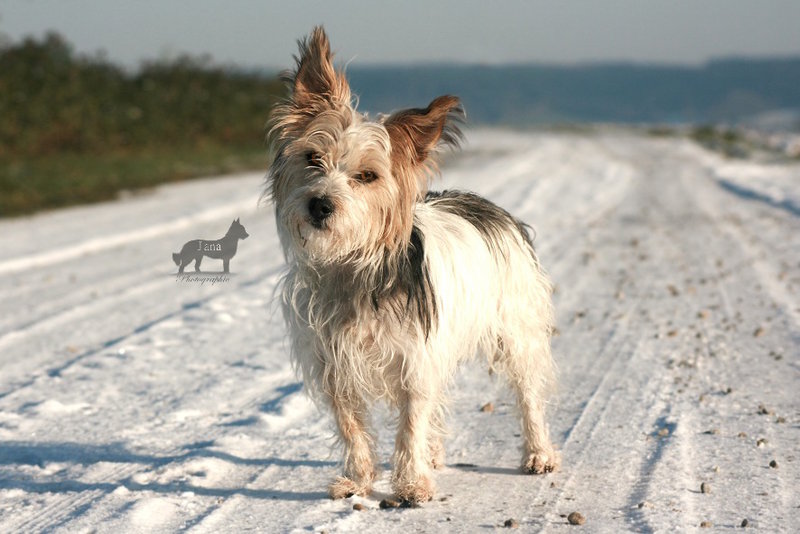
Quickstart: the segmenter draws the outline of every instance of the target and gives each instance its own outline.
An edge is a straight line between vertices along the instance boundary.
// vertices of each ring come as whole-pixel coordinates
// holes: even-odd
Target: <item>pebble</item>
[[[711,521],[703,521],[700,523],[700,527],[703,528],[711,528],[713,525]]]
[[[386,498],[388,499],[384,499],[379,503],[379,507],[382,509],[387,509],[396,508],[400,507],[400,503],[394,499],[390,499]]]
[[[363,504],[357,503],[353,505],[353,510],[358,511],[362,511],[366,509],[366,508]]]
[[[760,337],[764,335],[765,331],[766,330],[762,327],[757,327],[753,333],[754,338],[755,337]]]
[[[749,522],[747,518],[743,519],[740,525],[743,529],[744,528],[748,526],[749,526]]]
[[[668,290],[672,296],[677,296],[679,295],[679,291],[675,286],[670,284],[667,287]]]
[[[778,423],[782,424],[786,422],[786,421],[785,417],[781,416],[780,416],[776,418],[776,423]]]
[[[765,447],[768,443],[768,441],[764,438],[759,438],[756,443],[757,445],[757,447],[761,448]]]
[[[480,408],[480,412],[490,413],[494,411],[494,406],[492,402],[488,402]]]
[[[778,463],[774,459],[770,461],[769,466],[772,468],[778,468]]]
[[[702,493],[706,494],[711,493],[711,486],[708,482],[703,482],[700,487],[701,493]]]
[[[764,404],[760,404],[758,408],[758,413],[764,415],[773,415],[774,413],[773,411],[767,408]]]
[[[518,522],[515,519],[512,518],[508,519],[504,522],[504,527],[507,528],[518,528],[519,526]]]
[[[747,438],[747,433],[742,431],[743,432],[739,432],[738,435],[739,438]]]
[[[576,511],[569,514],[567,518],[568,522],[573,525],[583,525],[586,520],[584,516]]]
[[[667,427],[663,427],[665,428],[661,428],[658,432],[658,435],[662,437],[665,437],[669,435],[669,430]]]

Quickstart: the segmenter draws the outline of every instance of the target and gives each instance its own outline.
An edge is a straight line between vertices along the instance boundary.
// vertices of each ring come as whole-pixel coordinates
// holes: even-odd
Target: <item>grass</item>
[[[275,76],[216,65],[208,58],[183,56],[167,61],[144,62],[136,72],[129,72],[99,56],[78,55],[64,38],[52,32],[39,41],[29,37],[16,44],[0,39],[0,216],[14,216],[42,210],[115,198],[122,191],[148,188],[161,183],[267,167],[264,126],[273,105],[284,96],[285,87]]]
[[[732,128],[708,125],[700,125],[693,128],[688,136],[696,142],[709,149],[721,153],[727,157],[732,158],[745,159],[750,156],[754,148],[743,136],[740,132]]]
[[[123,191],[140,190],[164,183],[249,170],[267,170],[267,151],[263,145],[233,146],[208,145],[199,147],[151,148],[96,154],[62,152],[31,158],[18,158],[0,157],[0,216],[12,216],[26,214],[40,210],[114,199]]]

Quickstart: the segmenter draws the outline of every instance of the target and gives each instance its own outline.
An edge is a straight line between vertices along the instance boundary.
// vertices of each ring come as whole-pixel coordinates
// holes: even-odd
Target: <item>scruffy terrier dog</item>
[[[223,238],[216,240],[205,240],[199,239],[186,242],[179,253],[172,253],[173,260],[179,268],[178,274],[183,273],[185,267],[193,261],[195,262],[195,271],[200,273],[200,266],[204,256],[223,260],[223,273],[229,273],[230,259],[236,254],[238,247],[238,241],[250,237],[238,218],[231,223],[231,225]]]
[[[356,111],[344,73],[334,69],[328,38],[322,28],[316,28],[300,45],[296,69],[287,75],[291,96],[273,111],[271,135],[275,157],[268,176],[268,189],[275,206],[277,226],[290,269],[282,282],[284,314],[291,331],[293,359],[311,395],[332,409],[344,451],[343,473],[328,487],[331,498],[369,494],[376,475],[375,440],[368,417],[369,404],[381,398],[400,410],[391,481],[396,497],[410,503],[429,501],[435,493],[431,470],[444,465],[443,437],[446,390],[458,364],[479,352],[486,353],[492,369],[505,372],[517,396],[524,445],[523,472],[544,473],[558,469],[559,456],[549,439],[544,413],[548,392],[555,379],[549,344],[553,321],[550,282],[540,266],[525,225],[494,204],[469,192],[427,192],[437,148],[457,145],[461,135],[455,123],[464,116],[457,97],[441,95],[423,109],[409,109],[373,120]]]

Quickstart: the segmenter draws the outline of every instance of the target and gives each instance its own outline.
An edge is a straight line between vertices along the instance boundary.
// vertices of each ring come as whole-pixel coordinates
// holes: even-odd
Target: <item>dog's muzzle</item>
[[[322,228],[324,221],[330,217],[334,212],[334,205],[328,197],[312,197],[308,204],[308,209],[311,219],[311,224],[317,228]]]

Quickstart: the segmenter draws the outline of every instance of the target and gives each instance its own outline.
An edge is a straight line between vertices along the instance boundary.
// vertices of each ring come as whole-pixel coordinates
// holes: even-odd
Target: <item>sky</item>
[[[46,30],[57,30],[81,53],[93,53],[103,49],[110,60],[134,68],[144,59],[167,58],[183,53],[208,54],[219,63],[231,63],[250,68],[282,69],[291,65],[297,39],[308,33],[315,24],[325,24],[339,61],[356,65],[437,62],[500,64],[527,62],[567,64],[618,61],[648,63],[701,64],[712,58],[800,55],[800,0],[553,0],[549,1],[513,0],[462,0],[458,1],[410,0],[391,2],[356,0],[283,0],[279,2],[247,0],[0,0],[0,33],[15,42],[27,35],[42,36]]]

